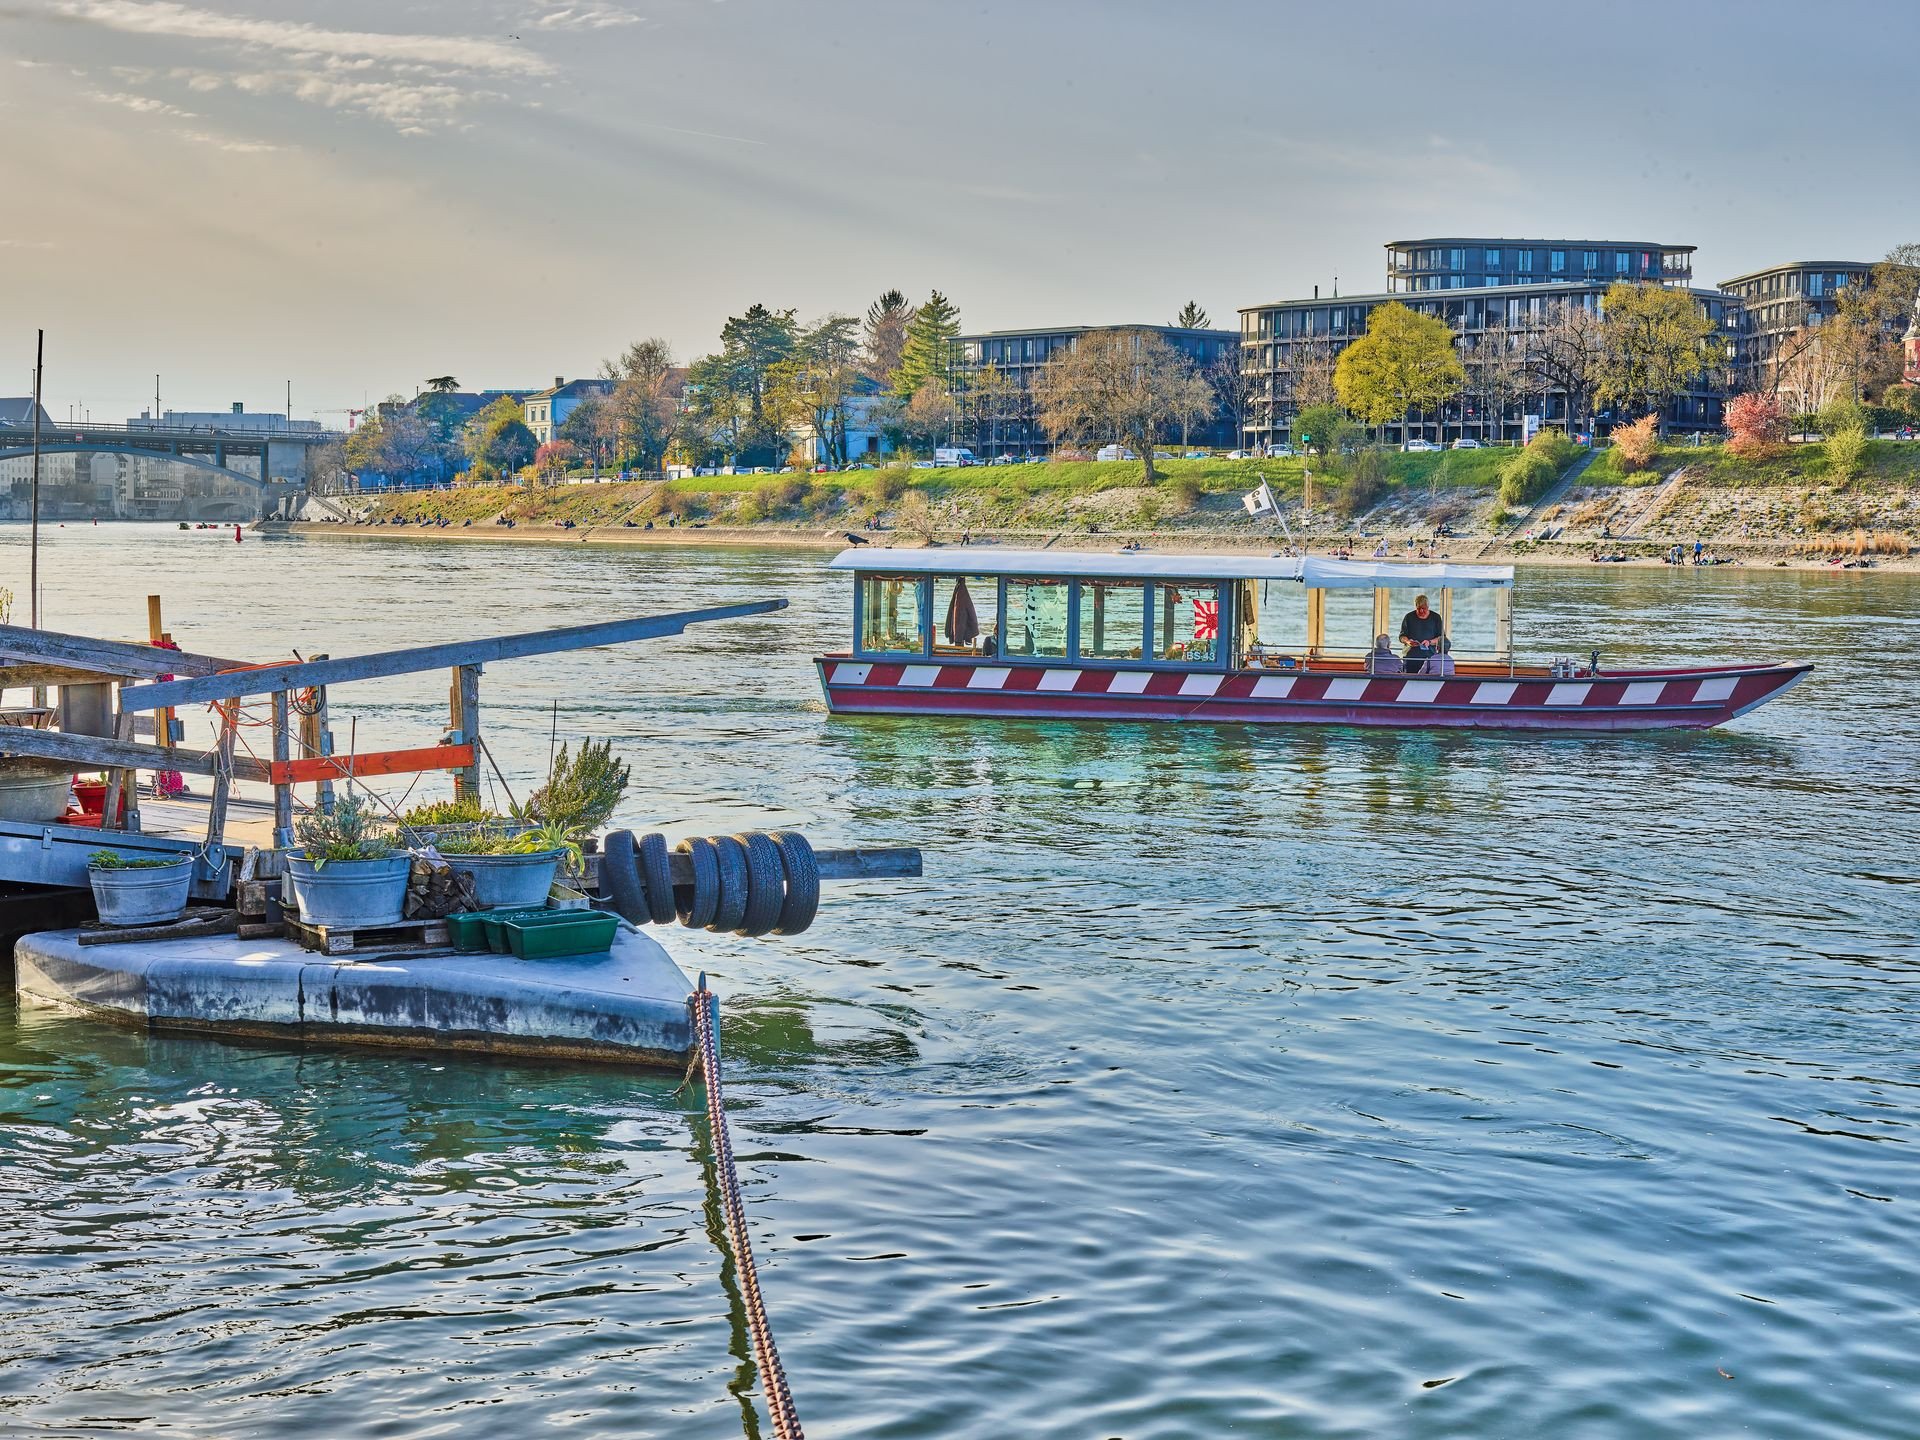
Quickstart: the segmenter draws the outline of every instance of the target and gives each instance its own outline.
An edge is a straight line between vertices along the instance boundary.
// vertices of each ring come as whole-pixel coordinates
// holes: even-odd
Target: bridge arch
[[[47,479],[43,468],[42,518],[72,518],[162,520],[213,520],[248,523],[264,518],[283,496],[302,490],[300,485],[266,479],[193,455],[177,455],[160,449],[86,441],[58,441],[40,445],[40,456],[103,456],[140,466],[139,477],[131,486],[121,483],[125,465],[119,467],[111,494],[102,494],[102,482],[76,464],[70,474]],[[14,444],[0,450],[0,495],[8,498],[15,518],[22,518],[25,484],[19,468],[5,463],[30,459],[33,450]],[[162,473],[184,482],[174,487],[152,481],[148,467],[174,467]]]

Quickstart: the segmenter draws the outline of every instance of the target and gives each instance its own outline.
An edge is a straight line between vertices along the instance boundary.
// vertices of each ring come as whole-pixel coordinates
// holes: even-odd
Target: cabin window
[[[1370,588],[1328,587],[1319,592],[1324,596],[1323,638],[1319,653],[1329,655],[1364,655],[1372,649],[1377,634],[1375,592]],[[1389,637],[1390,642],[1397,640],[1398,618],[1396,614]]]
[[[1146,583],[1137,581],[1090,579],[1080,581],[1078,608],[1079,656],[1089,659],[1116,660],[1139,660],[1144,656],[1146,611]]]
[[[1217,584],[1156,584],[1155,656],[1158,660],[1211,664],[1220,657],[1221,587]]]
[[[997,617],[998,586],[995,577],[937,577],[933,583],[933,651],[935,655],[993,654],[998,632]]]
[[[1448,634],[1457,657],[1464,658],[1506,658],[1509,646],[1504,637],[1503,615],[1504,603],[1510,592],[1502,588],[1464,588],[1448,591]]]
[[[1278,653],[1297,653],[1306,647],[1308,632],[1308,589],[1297,581],[1265,579],[1249,585],[1254,592],[1254,637],[1263,649]]]
[[[923,654],[926,648],[922,601],[926,581],[915,577],[865,576],[860,582],[860,649],[867,653]]]
[[[1005,591],[1005,632],[1002,653],[1008,657],[1063,658],[1068,654],[1069,582],[1062,580],[1044,580],[1008,579]]]

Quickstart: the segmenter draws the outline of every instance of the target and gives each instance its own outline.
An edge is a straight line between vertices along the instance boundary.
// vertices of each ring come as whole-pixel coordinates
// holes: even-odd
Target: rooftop
[[[1209,328],[1190,328],[1164,324],[1132,323],[1073,325],[1008,329],[966,333],[957,338],[964,341],[1061,335],[1074,335],[1097,331],[1141,330],[1161,333],[1213,337],[1227,339],[1234,338],[1238,332],[1229,329]]]
[[[1733,285],[1779,273],[1812,270],[1818,271],[1845,270],[1861,272],[1870,272],[1875,262],[1852,260],[1796,260],[1773,265],[1739,275],[1718,283],[1723,290]]]
[[[1066,578],[1221,580],[1256,579],[1303,580],[1313,588],[1373,588],[1391,586],[1430,586],[1434,588],[1510,588],[1515,574],[1511,565],[1415,564],[1223,553],[1169,554],[1139,551],[1104,554],[959,546],[900,551],[862,547],[845,550],[829,562],[829,568],[891,575],[908,574]]]
[[[1241,314],[1279,308],[1400,302],[1412,308],[1425,303],[1468,299],[1479,297],[1503,298],[1552,292],[1606,291],[1615,283],[1643,283],[1615,276],[1559,279],[1543,278],[1523,283],[1395,292],[1371,292],[1359,294],[1288,299],[1241,307]],[[1719,290],[1701,287],[1689,287],[1689,293],[1704,299],[1726,299]]]
[[[1570,249],[1589,248],[1642,249],[1694,253],[1697,246],[1639,240],[1593,240],[1513,237],[1461,236],[1435,236],[1385,242],[1387,249],[1429,246],[1533,246],[1562,247]]]

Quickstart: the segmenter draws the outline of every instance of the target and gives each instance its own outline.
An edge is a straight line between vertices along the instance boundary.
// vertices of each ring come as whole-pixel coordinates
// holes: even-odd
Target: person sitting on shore
[[[1368,670],[1370,674],[1383,675],[1404,673],[1405,667],[1393,648],[1391,638],[1383,632],[1376,639],[1375,647],[1368,657]]]
[[[1444,627],[1440,616],[1430,609],[1427,595],[1417,595],[1413,609],[1403,616],[1400,637],[1400,642],[1408,647],[1403,660],[1406,673],[1418,673],[1423,669],[1427,661],[1439,652]]]

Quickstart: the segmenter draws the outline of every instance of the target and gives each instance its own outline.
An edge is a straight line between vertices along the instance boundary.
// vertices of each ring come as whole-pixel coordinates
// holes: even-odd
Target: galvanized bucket
[[[341,929],[369,928],[397,924],[403,916],[412,857],[403,852],[385,859],[315,863],[302,857],[290,856],[286,859],[287,872],[302,919],[306,924]]]
[[[482,909],[539,907],[545,904],[565,850],[555,849],[521,854],[489,855],[448,855],[443,857],[450,869],[470,876],[474,886],[477,904]]]
[[[67,810],[73,774],[72,764],[25,757],[0,758],[0,820],[42,822],[59,820]]]
[[[190,855],[177,862],[163,866],[105,869],[89,866],[88,875],[100,920],[106,924],[126,927],[167,923],[181,918],[187,906],[195,861]]]

